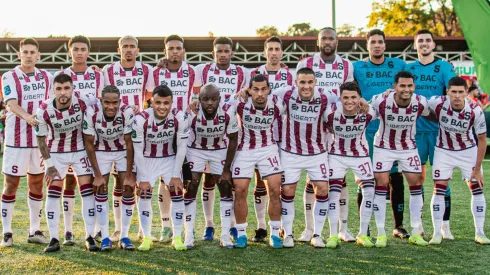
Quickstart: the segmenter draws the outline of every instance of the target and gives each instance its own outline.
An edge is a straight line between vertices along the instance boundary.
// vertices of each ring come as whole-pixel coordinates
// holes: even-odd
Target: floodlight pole
[[[333,0],[332,1],[332,26],[335,30],[336,26],[336,15],[335,2],[337,1]]]

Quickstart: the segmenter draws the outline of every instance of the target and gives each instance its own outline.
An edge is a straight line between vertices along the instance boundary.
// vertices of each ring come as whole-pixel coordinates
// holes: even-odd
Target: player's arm
[[[132,126],[132,131],[131,135],[132,141],[133,146],[131,148],[127,148],[127,154],[132,154],[134,158],[134,163],[136,166],[138,177],[140,182],[148,182],[149,178],[147,168],[145,165],[144,156],[144,128],[143,130],[144,124],[144,118],[141,116],[136,116],[136,117]]]
[[[46,172],[45,179],[48,186],[52,183],[55,177],[58,177],[59,180],[61,180],[61,176],[57,170],[54,166],[51,159],[50,152],[49,148],[46,142],[46,138],[48,134],[49,129],[47,124],[43,117],[44,110],[40,108],[37,111],[38,120],[38,124],[35,128],[36,132],[36,137],[38,145],[41,155],[44,160],[44,163],[46,168]]]
[[[478,107],[474,109],[476,116],[474,123],[474,127],[473,125],[474,132],[477,136],[478,140],[477,157],[475,167],[473,172],[471,178],[477,180],[483,187],[483,174],[481,170],[482,162],[484,158],[486,151],[487,146],[486,135],[486,123],[484,114],[482,110]]]
[[[176,192],[183,191],[183,184],[181,178],[181,169],[186,156],[187,144],[188,135],[189,131],[189,126],[187,118],[187,113],[180,112],[177,114],[178,124],[178,128],[176,132],[176,153],[174,167],[172,177],[170,181],[170,187],[174,187]]]
[[[349,61],[348,64],[348,75],[346,79],[346,82],[353,82],[354,80],[354,68],[352,62]]]
[[[9,109],[18,117],[26,121],[30,125],[35,127],[38,123],[35,118],[35,114],[30,114],[25,111],[22,107],[18,105],[18,92],[15,84],[9,75],[5,75],[2,79],[2,88],[4,97],[4,101]]]
[[[126,174],[124,179],[123,186],[129,186],[134,189],[135,185],[135,179],[132,170],[133,165],[134,161],[134,151],[132,138],[131,133],[132,135],[132,126],[134,122],[135,118],[131,108],[127,108],[124,112],[126,121],[125,122],[124,135],[124,139],[126,147],[126,163],[127,161],[126,170]]]
[[[227,151],[226,158],[221,177],[221,180],[227,181],[231,183],[232,181],[231,166],[235,156],[238,143],[238,123],[235,108],[231,107],[228,111],[230,118],[229,124],[227,126],[227,136],[229,140]]]
[[[94,172],[94,180],[93,185],[96,192],[97,188],[104,185],[105,181],[101,173],[96,156],[95,147],[95,128],[91,117],[95,114],[91,110],[87,110],[84,116],[83,127],[83,138],[85,149],[87,153],[89,160]]]

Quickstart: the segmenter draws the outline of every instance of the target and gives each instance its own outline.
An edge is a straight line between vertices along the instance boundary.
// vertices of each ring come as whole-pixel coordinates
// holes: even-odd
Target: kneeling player
[[[46,171],[45,177],[48,187],[48,197],[46,203],[46,216],[51,240],[44,252],[54,252],[60,249],[58,230],[60,217],[60,198],[62,193],[63,181],[69,166],[71,165],[77,177],[80,187],[80,192],[82,199],[82,213],[85,224],[86,238],[86,248],[93,252],[99,249],[94,240],[95,212],[95,203],[92,188],[92,168],[83,145],[82,125],[87,105],[83,100],[73,95],[73,85],[71,77],[65,74],[59,74],[54,79],[54,98],[45,101],[37,111],[37,119],[40,123],[36,128],[36,132],[39,149],[45,161]]]
[[[148,251],[153,244],[151,236],[152,210],[151,199],[154,182],[160,177],[169,185],[172,203],[171,210],[171,216],[173,227],[173,246],[178,250],[187,250],[183,243],[181,237],[184,214],[183,184],[181,178],[181,168],[185,158],[189,125],[188,127],[187,114],[172,108],[172,92],[165,84],[155,88],[152,94],[152,100],[151,107],[137,115],[133,123],[133,130],[132,135],[134,156],[134,160],[137,170],[138,194],[140,198],[138,204],[138,210],[140,223],[144,236],[143,241],[137,250]],[[173,147],[175,139],[176,148]]]
[[[206,84],[201,90],[199,96],[199,110],[197,114],[190,112],[189,125],[190,123],[190,135],[187,152],[187,159],[191,167],[192,173],[192,181],[187,187],[184,195],[185,205],[185,213],[186,217],[185,228],[186,235],[185,242],[187,248],[192,248],[194,244],[194,226],[196,210],[196,204],[195,200],[202,175],[206,168],[205,166],[207,162],[216,183],[217,182],[221,197],[220,204],[220,213],[222,230],[220,241],[220,245],[227,248],[233,248],[234,246],[230,239],[231,215],[231,211],[233,211],[233,196],[232,192],[230,167],[236,152],[238,133],[238,124],[237,124],[235,107],[226,103],[220,105],[220,93],[218,87],[213,84]]]
[[[132,142],[131,138],[132,124],[134,116],[132,108],[126,105],[122,105],[120,99],[120,92],[118,88],[114,86],[107,86],[102,90],[100,102],[92,106],[88,107],[84,119],[83,130],[85,147],[95,175],[93,184],[95,193],[96,219],[100,227],[102,239],[101,250],[108,250],[112,249],[112,242],[109,236],[109,221],[108,188],[109,176],[113,166],[117,169],[119,177],[124,183],[124,189],[127,194],[123,195],[122,206],[124,214],[122,218],[122,229],[120,243],[121,248],[131,250],[135,249],[128,237],[128,232],[132,216],[134,205],[134,193],[135,181],[131,170],[133,166],[133,160],[132,149],[129,150],[130,154],[127,154],[126,148],[132,148]]]
[[[484,226],[486,207],[486,202],[483,192],[483,175],[481,168],[487,145],[486,138],[486,126],[485,117],[481,108],[476,104],[467,98],[467,85],[465,80],[459,77],[454,77],[449,80],[447,92],[447,96],[434,97],[429,100],[429,106],[435,112],[439,126],[439,134],[435,150],[433,170],[434,190],[431,205],[434,234],[429,244],[440,244],[442,240],[441,224],[445,210],[445,202],[444,198],[448,182],[455,168],[459,168],[468,184],[472,194],[471,205],[475,227],[475,242],[482,244],[490,244],[490,240],[484,235]],[[477,135],[477,140],[475,140],[473,133]]]

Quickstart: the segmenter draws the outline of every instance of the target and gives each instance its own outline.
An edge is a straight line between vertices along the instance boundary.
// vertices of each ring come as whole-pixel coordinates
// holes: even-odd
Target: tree
[[[297,23],[288,27],[288,29],[286,33],[283,34],[286,36],[317,36],[319,32],[319,30],[312,28],[310,23]]]
[[[278,30],[275,26],[264,26],[256,30],[256,32],[257,36],[262,37],[268,37],[275,36],[279,36],[280,34]]]
[[[3,29],[0,35],[0,37],[6,38],[10,38],[14,36],[15,34],[12,32],[5,28],[6,29]]]
[[[356,30],[355,26],[348,24],[344,24],[340,26],[336,29],[337,36],[340,37],[350,37],[354,35],[354,31]]]

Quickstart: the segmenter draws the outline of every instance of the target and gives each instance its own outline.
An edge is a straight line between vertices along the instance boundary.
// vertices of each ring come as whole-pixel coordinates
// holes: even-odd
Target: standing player
[[[257,74],[251,80],[250,88],[247,90],[249,97],[247,101],[240,101],[237,105],[237,112],[240,124],[238,148],[235,157],[232,170],[235,189],[235,204],[234,209],[236,218],[238,235],[235,242],[235,247],[244,248],[248,245],[246,232],[247,224],[246,219],[248,214],[247,197],[249,184],[254,172],[256,166],[265,181],[268,190],[269,200],[268,211],[270,219],[269,223],[271,234],[269,241],[270,246],[274,248],[282,248],[283,244],[279,236],[281,221],[281,208],[280,195],[281,175],[283,171],[279,157],[278,147],[273,137],[272,127],[275,120],[280,118],[284,110],[284,106],[276,96],[269,96],[270,88],[268,81],[262,74]]]
[[[88,107],[84,117],[83,131],[85,148],[94,172],[94,180],[93,184],[95,193],[96,219],[100,227],[102,241],[101,246],[101,250],[108,250],[112,249],[112,242],[109,237],[108,189],[109,175],[114,165],[119,174],[119,178],[123,181],[123,195],[122,206],[124,214],[122,218],[122,229],[120,243],[121,248],[130,250],[134,248],[128,237],[128,232],[132,216],[134,205],[134,194],[135,180],[132,173],[133,161],[133,153],[131,136],[133,117],[134,119],[133,109],[126,105],[122,105],[120,101],[120,93],[117,87],[108,85],[102,90],[101,95],[100,103]]]
[[[406,64],[404,61],[398,58],[386,57],[384,54],[386,49],[385,36],[384,32],[378,29],[370,30],[366,36],[369,55],[369,60],[361,60],[354,63],[354,77],[362,92],[362,97],[369,101],[373,96],[381,93],[393,87],[394,78],[395,74],[403,70]],[[408,238],[409,234],[403,227],[404,199],[404,191],[403,176],[394,165],[390,174],[390,194],[393,217],[395,221],[393,235],[400,238]],[[374,120],[368,126],[366,130],[366,139],[368,143],[371,159],[373,154],[373,146],[374,138],[379,126],[379,120]],[[360,208],[363,199],[361,189],[358,189],[358,208]]]
[[[192,97],[197,97],[194,88],[201,87],[201,78],[193,66],[184,61],[185,54],[184,43],[184,39],[177,35],[171,35],[166,37],[164,42],[165,46],[164,53],[166,57],[166,63],[165,67],[156,67],[153,72],[155,86],[162,85],[166,85],[173,91],[173,107],[181,111],[186,111]],[[165,184],[161,182],[158,192],[159,204],[162,227],[160,242],[167,242],[171,241],[172,234],[170,220],[170,194]]]
[[[315,73],[317,81],[317,85],[327,91],[329,91],[338,96],[340,86],[347,81],[353,81],[353,64],[347,59],[343,58],[336,53],[338,43],[336,30],[327,26],[319,31],[317,45],[320,51],[311,57],[306,58],[300,61],[297,66],[297,70],[306,67],[312,69]],[[312,207],[314,200],[313,186],[307,181],[304,193],[306,227],[302,235],[298,240],[308,242],[311,238],[313,234],[313,216]],[[347,226],[348,210],[348,191],[344,180],[340,198],[340,232],[339,237],[344,241],[351,242],[355,241]]]
[[[440,96],[444,94],[449,80],[456,75],[452,65],[448,62],[434,57],[435,42],[432,33],[425,29],[418,31],[414,38],[419,60],[408,64],[405,70],[409,71],[415,76],[416,94],[429,98],[433,96]],[[417,134],[415,137],[422,165],[422,184],[425,180],[426,176],[426,163],[428,159],[432,165],[434,165],[433,158],[438,132],[438,124],[433,122],[423,119],[417,121]],[[450,199],[450,189],[448,185],[445,196],[446,210],[444,214],[444,221],[442,227],[443,237],[446,239],[454,239],[450,231],[449,221],[451,200]],[[421,223],[421,232],[424,232],[423,228]]]
[[[218,86],[222,102],[226,102],[246,85],[246,78],[248,74],[248,70],[241,66],[231,64],[231,58],[234,54],[233,47],[233,43],[231,39],[227,37],[217,37],[213,43],[213,56],[216,63],[209,63],[196,66],[196,70],[201,77],[201,84],[213,83]],[[203,239],[209,241],[214,239],[214,224],[213,220],[215,195],[214,189],[215,183],[211,174],[206,173],[203,186],[202,194],[202,201],[206,224],[206,227]],[[237,232],[234,226],[234,218],[232,213],[232,221],[230,233],[236,241]]]
[[[104,78],[101,72],[96,71],[87,65],[87,60],[90,53],[91,44],[89,39],[84,36],[75,36],[68,41],[69,54],[72,59],[72,66],[60,71],[56,72],[55,76],[59,74],[66,74],[71,76],[73,83],[73,89],[76,96],[81,98],[89,105],[97,103],[97,97],[104,86]],[[75,190],[77,183],[72,169],[70,166],[65,179],[65,187],[62,200],[63,207],[65,234],[64,245],[74,245],[74,239],[72,227],[73,221],[75,197]]]
[[[92,168],[83,144],[82,127],[84,116],[87,106],[83,100],[73,95],[73,83],[71,77],[65,74],[60,74],[54,78],[54,98],[48,99],[38,108],[36,117],[40,124],[36,127],[37,142],[46,166],[46,173],[45,177],[48,187],[48,197],[46,203],[46,216],[51,240],[44,252],[54,252],[60,249],[58,230],[60,215],[60,197],[62,193],[63,181],[69,166],[72,166],[80,186],[80,191],[82,198],[82,213],[85,225],[86,239],[85,245],[88,250],[95,251],[99,249],[94,240],[95,212],[95,202],[92,187]]]
[[[434,234],[429,244],[440,244],[443,237],[441,226],[445,208],[444,196],[449,179],[451,179],[454,168],[459,168],[468,184],[472,194],[471,205],[475,228],[475,242],[482,244],[490,244],[490,240],[484,235],[484,226],[486,207],[486,202],[483,192],[483,175],[481,167],[487,146],[486,137],[486,124],[485,117],[481,108],[467,97],[467,85],[465,79],[458,77],[452,77],[448,83],[447,96],[432,97],[429,101],[430,108],[434,111],[439,123],[439,133],[435,149],[433,169],[434,191],[431,204]],[[474,136],[477,135],[477,141]]]
[[[115,86],[120,90],[122,104],[130,106],[137,113],[143,110],[143,104],[146,95],[145,92],[151,92],[155,86],[153,78],[153,70],[151,66],[142,63],[136,60],[139,51],[138,44],[138,40],[132,36],[124,36],[119,39],[118,44],[118,52],[121,56],[121,60],[104,67],[104,84]],[[113,207],[115,223],[115,231],[111,238],[114,243],[119,240],[121,231],[121,211],[122,187],[122,181],[114,174],[115,181],[113,193]]]
[[[421,218],[423,203],[422,195],[421,166],[416,144],[414,138],[416,131],[414,126],[418,117],[430,115],[425,97],[413,94],[415,89],[414,77],[410,72],[402,71],[395,75],[394,93],[382,94],[373,97],[372,106],[379,114],[381,122],[374,143],[373,163],[376,182],[374,201],[373,206],[378,233],[376,247],[387,247],[387,238],[385,230],[386,204],[386,196],[389,180],[389,173],[395,160],[397,161],[409,185],[410,193],[410,216],[412,231],[409,241],[414,244],[424,246],[428,245],[421,235],[419,229],[421,222]]]
[[[268,78],[271,89],[271,92],[282,87],[293,85],[295,77],[287,67],[281,67],[281,60],[283,55],[281,38],[273,36],[266,39],[264,43],[264,54],[267,60],[267,63],[250,71],[250,78],[257,74],[262,74]],[[266,216],[267,198],[267,190],[263,181],[261,180],[260,175],[256,169],[255,173],[256,177],[256,184],[254,192],[255,210],[258,223],[258,227],[255,231],[255,235],[252,241],[257,242],[263,242],[267,235]],[[281,140],[282,119],[277,119],[274,124],[273,127],[274,138],[279,147]]]
[[[222,230],[220,240],[220,245],[227,248],[233,248],[234,246],[230,239],[229,231],[231,222],[230,220],[233,209],[233,199],[230,168],[237,148],[238,132],[238,126],[235,107],[227,103],[221,104],[220,94],[217,86],[210,83],[202,87],[199,96],[199,110],[197,114],[190,112],[189,125],[190,123],[190,135],[187,152],[187,158],[192,170],[192,181],[186,188],[184,196],[185,204],[185,229],[186,235],[185,240],[185,244],[188,249],[194,247],[194,226],[196,210],[196,204],[195,200],[202,175],[206,168],[207,163],[220,191],[220,213]]]
[[[137,115],[134,121],[132,136],[134,152],[134,160],[137,170],[138,194],[140,198],[138,204],[138,211],[140,223],[144,236],[143,241],[137,250],[148,251],[152,246],[153,242],[151,236],[152,210],[151,199],[154,182],[161,176],[170,189],[170,193],[172,202],[171,213],[173,228],[173,239],[172,243],[176,250],[187,250],[181,238],[184,214],[183,184],[181,178],[181,169],[186,153],[186,147],[189,127],[186,114],[176,109],[171,109],[172,103],[172,92],[166,85],[156,86],[153,92],[151,107]],[[173,147],[175,140],[176,148]]]
[[[43,184],[43,174],[44,168],[43,163],[33,129],[38,123],[35,118],[35,112],[42,102],[48,98],[52,77],[47,71],[35,68],[35,64],[40,55],[38,41],[29,38],[21,41],[18,54],[21,64],[2,76],[2,88],[5,102],[9,110],[7,114],[5,134],[5,150],[3,159],[2,170],[4,177],[4,186],[1,207],[2,215],[3,237],[1,246],[6,247],[12,246],[13,242],[12,233],[12,220],[17,190],[20,182],[20,178],[27,175],[30,228],[27,240],[30,243],[40,243],[45,244],[49,242],[40,230],[40,222],[42,214]]]

